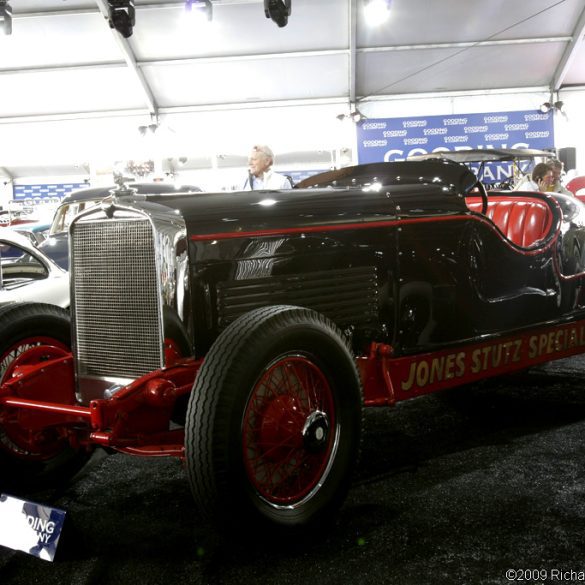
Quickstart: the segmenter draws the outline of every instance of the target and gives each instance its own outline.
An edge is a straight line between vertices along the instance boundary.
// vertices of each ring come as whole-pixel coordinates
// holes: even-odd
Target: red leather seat
[[[529,247],[539,240],[544,239],[549,232],[552,224],[552,213],[548,205],[543,200],[517,197],[512,197],[488,199],[488,209],[486,214],[495,224],[506,237],[516,244],[523,247]],[[471,198],[466,200],[469,210],[481,212],[482,206],[481,199]]]

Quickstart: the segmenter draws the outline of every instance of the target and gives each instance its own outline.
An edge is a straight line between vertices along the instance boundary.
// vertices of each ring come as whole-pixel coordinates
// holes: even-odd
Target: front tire
[[[198,373],[188,408],[186,430],[186,461],[189,480],[195,500],[203,515],[224,525],[266,528],[288,532],[303,530],[328,521],[341,505],[349,487],[359,450],[362,415],[361,385],[354,360],[339,330],[324,317],[310,310],[288,306],[275,306],[255,310],[234,321],[215,341]]]

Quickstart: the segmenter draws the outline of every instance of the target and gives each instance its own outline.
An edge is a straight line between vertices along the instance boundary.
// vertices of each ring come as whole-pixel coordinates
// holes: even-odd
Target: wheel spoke
[[[266,491],[274,496],[279,495],[279,491],[282,498],[291,495],[281,490],[281,488],[286,487],[289,493],[292,487],[291,482],[299,489],[302,484],[302,474],[298,472],[303,468],[305,462],[309,455],[299,450],[291,450],[288,457],[284,458],[276,463],[271,463],[263,460],[255,467],[258,478],[265,477],[263,484]]]
[[[299,403],[302,397],[299,391],[300,380],[294,363],[287,363],[284,368],[282,368],[285,381],[286,389],[287,393],[292,396],[296,396],[299,400]]]
[[[295,445],[290,444],[292,437],[285,437],[282,441],[278,443],[259,440],[255,441],[258,453],[256,460],[261,458],[266,460],[271,458],[274,454],[280,451],[284,448],[297,449],[295,448],[299,448]]]
[[[310,412],[318,409],[322,410],[319,397],[322,389],[319,382],[315,377],[315,373],[311,370],[304,368],[298,373],[297,366],[295,363],[295,369],[297,372],[297,376],[305,392],[305,396],[308,403],[308,411]],[[319,396],[318,394],[319,389]]]

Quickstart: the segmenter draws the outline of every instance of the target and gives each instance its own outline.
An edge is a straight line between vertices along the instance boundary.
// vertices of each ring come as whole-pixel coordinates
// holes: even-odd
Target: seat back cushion
[[[507,238],[519,246],[529,247],[538,241],[544,239],[550,230],[552,223],[552,213],[545,201],[538,199],[533,199],[522,197],[512,197],[508,198],[488,198],[488,204],[487,215]],[[469,198],[466,200],[469,210],[481,212],[483,202],[478,198]]]

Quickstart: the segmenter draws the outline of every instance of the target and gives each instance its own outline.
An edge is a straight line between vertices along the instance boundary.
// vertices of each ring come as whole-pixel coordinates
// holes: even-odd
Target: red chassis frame
[[[73,446],[100,445],[133,455],[184,457],[184,429],[168,430],[176,399],[192,392],[194,380],[204,359],[182,359],[167,368],[155,371],[134,381],[110,398],[93,400],[87,407],[74,405],[75,387],[72,355],[60,349],[38,346],[23,352],[10,367],[10,375],[0,387],[0,423],[4,425],[15,423],[21,434],[18,439],[36,447],[38,438],[47,428],[59,428]],[[585,320],[525,330],[521,334],[502,337],[484,342],[456,346],[436,352],[394,358],[391,345],[372,343],[368,355],[356,358],[363,384],[365,406],[382,406],[445,388],[466,384],[485,378],[524,369],[533,365],[585,352]],[[46,380],[51,380],[50,401],[39,400],[34,397],[47,396]],[[42,355],[45,360],[48,352],[52,358],[43,362],[37,358]]]

